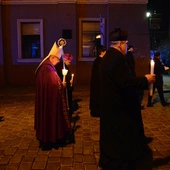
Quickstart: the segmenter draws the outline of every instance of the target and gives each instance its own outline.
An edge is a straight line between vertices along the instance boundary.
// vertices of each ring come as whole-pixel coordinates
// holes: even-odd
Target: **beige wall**
[[[126,0],[126,4],[121,3],[121,4],[118,3],[114,4],[115,0],[109,1],[111,3],[102,2],[103,4],[94,3],[90,4],[81,4],[82,1],[70,1],[69,0],[70,4],[66,3],[42,4],[24,4],[24,0],[23,0],[21,5],[17,5],[18,1],[8,1],[9,4],[4,4],[8,2],[2,1],[2,23],[0,19],[0,23],[2,27],[3,43],[3,53],[5,76],[5,84],[10,85],[35,85],[34,72],[38,64],[39,63],[28,63],[30,64],[17,63],[18,52],[17,49],[17,19],[43,19],[44,27],[44,56],[47,55],[54,41],[61,37],[62,33],[62,29],[72,29],[72,39],[67,40],[67,44],[64,48],[65,53],[70,53],[75,57],[71,66],[71,70],[75,75],[74,79],[76,85],[90,85],[91,70],[93,62],[78,61],[79,53],[79,46],[80,40],[78,32],[79,32],[79,28],[78,24],[79,18],[91,18],[98,18],[100,13],[106,20],[106,42],[108,42],[108,35],[111,30],[118,26],[124,29],[127,29],[129,33],[129,39],[130,43],[134,45],[135,49],[137,75],[142,75],[147,72],[149,55],[149,37],[148,32],[147,21],[145,17],[146,7],[146,1],[142,0],[140,2],[136,0],[136,1],[133,0],[134,4],[130,3]],[[0,74],[4,68],[1,67],[0,66]],[[50,0],[47,2],[53,2]]]
[[[118,26],[122,28],[127,30],[129,35],[128,37],[129,41],[129,44],[133,45],[135,50],[134,52],[136,64],[136,74],[137,76],[141,76],[147,73],[148,71],[148,64],[150,56],[150,44],[149,37],[148,22],[146,16],[145,18],[146,9],[147,11],[147,7],[146,5],[136,4],[127,4],[121,5],[123,4],[118,4],[116,5],[112,4],[108,6],[108,25],[107,32],[109,32],[114,28]]]
[[[0,87],[5,85],[4,73],[4,69],[3,66],[0,65]]]
[[[145,4],[149,1],[147,0],[0,0],[3,4],[44,4],[42,3],[47,4],[47,3],[50,4],[66,3],[70,3],[85,4],[108,4],[112,3],[117,4]]]
[[[70,53],[74,56],[76,56],[76,35],[75,24],[76,26],[75,12],[71,11],[75,11],[75,4],[65,5],[67,4],[51,5],[14,5],[10,6],[8,5],[4,5],[2,10],[4,18],[3,19],[3,33],[4,55],[4,64],[6,65],[5,69],[6,77],[7,77],[6,82],[7,85],[16,85],[20,84],[23,85],[27,84],[34,85],[35,83],[34,78],[34,74],[35,70],[39,63],[31,63],[27,64],[17,62],[18,55],[17,34],[17,19],[43,19],[44,27],[44,56],[46,56],[51,48],[54,42],[61,38],[62,33],[62,29],[72,29],[74,33],[73,34],[73,39],[68,41],[66,47],[64,47],[64,51]],[[73,67],[76,63],[76,57],[73,61]],[[66,14],[71,13],[71,16]],[[63,10],[67,8],[67,11]]]

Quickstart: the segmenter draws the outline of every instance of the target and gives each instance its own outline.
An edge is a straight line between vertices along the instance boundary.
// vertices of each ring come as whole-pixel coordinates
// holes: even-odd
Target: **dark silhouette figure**
[[[154,55],[154,63],[155,61],[154,69],[154,73],[156,76],[156,80],[153,86],[153,95],[155,91],[155,89],[156,87],[159,95],[159,96],[162,106],[167,106],[170,104],[166,102],[164,98],[163,89],[163,74],[165,71],[164,65],[160,60],[160,52],[156,52]],[[149,93],[148,98],[148,102],[147,107],[151,107],[153,106],[152,101],[152,97]],[[150,69],[150,64],[149,67]]]
[[[99,83],[100,85],[99,80],[99,67],[100,63],[106,52],[106,48],[104,46],[100,45],[98,48],[98,50],[99,56],[95,59],[93,63],[91,76],[90,91],[90,107],[89,105],[90,111],[90,115],[94,117],[100,117],[100,103],[99,98],[100,100]]]
[[[99,166],[106,170],[136,170],[136,161],[143,156],[147,145],[145,139],[140,107],[138,100],[138,96],[136,92],[136,88],[148,89],[148,84],[155,82],[155,76],[147,74],[142,77],[135,77],[132,75],[126,60],[125,56],[127,52],[127,38],[128,34],[127,31],[117,28],[109,34],[110,46],[102,60],[99,70],[100,84],[100,147],[100,151]]]
[[[69,108],[68,107],[70,117],[72,116],[73,112],[72,94],[72,93],[74,89],[73,82],[71,80],[71,73],[69,68],[69,64],[70,65],[73,58],[74,57],[70,54],[64,54],[64,61],[65,69],[69,70],[68,71],[66,77],[66,87],[65,91],[66,89],[67,100]],[[63,76],[62,72],[63,66],[63,61],[62,58],[60,62],[56,64],[55,68],[56,68],[57,73],[59,76],[62,82],[63,80]]]

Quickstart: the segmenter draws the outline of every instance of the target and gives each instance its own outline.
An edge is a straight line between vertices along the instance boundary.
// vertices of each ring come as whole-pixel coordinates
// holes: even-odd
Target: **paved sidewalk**
[[[35,132],[33,127],[34,123],[34,87],[16,88],[13,87],[9,88],[0,88],[0,115],[6,117],[4,121],[0,123],[0,170],[39,170],[43,169],[52,170],[100,170],[97,165],[99,156],[99,118],[90,117],[88,108],[89,104],[89,87],[76,87],[72,97],[78,102],[79,107],[75,112],[74,118],[75,122],[75,144],[71,144],[63,148],[59,148],[58,150],[53,149],[50,151],[41,151],[38,147],[39,144],[35,137]],[[145,91],[145,95],[143,101],[145,108],[142,112],[143,120],[145,128],[145,134],[153,139],[149,146],[153,153],[147,157],[143,162],[139,162],[138,170],[170,170],[170,106],[166,107],[161,106],[157,92],[154,96],[154,107],[146,107],[147,99],[147,91]],[[164,94],[167,101],[170,102],[170,77],[165,75],[164,80],[165,93]]]

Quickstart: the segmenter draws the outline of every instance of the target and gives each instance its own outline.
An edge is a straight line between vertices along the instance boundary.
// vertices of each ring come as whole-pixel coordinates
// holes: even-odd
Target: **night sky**
[[[162,17],[162,21],[161,28],[163,30],[168,30],[169,26],[169,12],[170,0],[148,0],[147,8],[149,12],[154,13],[154,10],[156,10],[156,13],[160,13]]]

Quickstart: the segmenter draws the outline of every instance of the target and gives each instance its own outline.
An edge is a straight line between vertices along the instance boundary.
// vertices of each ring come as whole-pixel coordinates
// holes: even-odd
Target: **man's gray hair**
[[[119,41],[110,41],[110,45],[116,45],[121,42]]]

